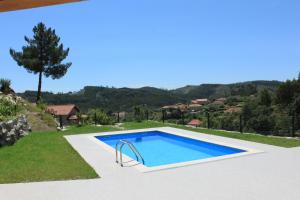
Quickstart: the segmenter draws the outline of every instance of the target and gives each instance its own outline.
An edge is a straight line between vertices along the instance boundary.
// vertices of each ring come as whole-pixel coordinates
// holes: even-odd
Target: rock
[[[16,119],[5,122],[1,122],[0,125],[0,147],[2,146],[11,145],[15,143],[16,141],[22,137],[26,136],[30,130],[27,120],[25,116],[21,116]]]

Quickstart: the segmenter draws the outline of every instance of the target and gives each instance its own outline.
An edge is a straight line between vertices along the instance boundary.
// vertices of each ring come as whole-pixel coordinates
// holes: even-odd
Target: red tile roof
[[[191,120],[188,124],[188,125],[193,126],[199,126],[203,124],[203,122],[202,121],[197,119],[195,119]]]
[[[76,109],[78,112],[79,110],[74,104],[70,104],[68,105],[54,105],[48,106],[46,111],[54,115],[61,116],[66,116],[70,115],[73,109]]]
[[[198,104],[191,104],[190,103],[189,108],[198,108],[203,106],[199,104]]]
[[[196,100],[192,100],[191,103],[194,104],[204,104],[209,103],[209,100],[207,99],[194,99]]]

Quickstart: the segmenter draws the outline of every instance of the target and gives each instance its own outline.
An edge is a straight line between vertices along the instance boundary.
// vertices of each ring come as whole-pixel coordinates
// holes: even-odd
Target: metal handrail
[[[120,149],[120,164],[123,168],[123,161],[122,150],[124,145],[128,145],[128,146],[135,155],[138,162],[140,157],[140,160],[141,158],[143,164],[145,164],[144,158],[141,155],[134,145],[130,142],[126,140],[121,140],[119,141],[118,141],[115,147],[116,155],[116,163],[119,163],[118,149],[119,145],[121,145],[119,149]]]

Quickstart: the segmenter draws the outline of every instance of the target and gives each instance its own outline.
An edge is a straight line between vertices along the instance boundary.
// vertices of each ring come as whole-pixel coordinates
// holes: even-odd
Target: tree
[[[110,122],[112,122],[110,118],[103,110],[99,109],[92,109],[94,110],[90,110],[88,114],[89,119],[95,123],[96,124],[107,125],[112,123]]]
[[[22,47],[22,51],[18,52],[10,48],[10,53],[12,57],[17,63],[19,66],[23,66],[29,73],[39,74],[38,91],[36,101],[37,103],[40,102],[41,98],[42,76],[50,77],[53,79],[58,79],[64,76],[72,63],[62,64],[62,61],[68,56],[69,52],[69,48],[65,49],[64,48],[63,44],[60,43],[60,38],[56,34],[54,29],[48,28],[42,23],[40,23],[32,29],[34,34],[32,39],[26,36],[25,35],[25,40],[27,45]]]
[[[286,82],[280,85],[276,93],[276,103],[281,104],[279,105],[285,106],[290,105],[294,100],[296,94],[299,93],[300,93],[300,82],[295,80],[287,80]]]
[[[251,118],[248,123],[248,126],[256,132],[259,133],[269,134],[273,132],[275,128],[275,122],[274,118],[267,115],[261,114],[254,118]]]
[[[10,93],[14,91],[11,89],[11,81],[7,79],[0,79],[0,91],[5,94],[9,94]]]
[[[294,113],[298,115],[300,114],[300,95],[298,95],[300,94],[296,95],[293,102],[291,106],[291,111],[292,115]]]
[[[144,113],[142,108],[140,107],[142,106],[135,106],[134,109],[134,117],[137,122],[141,122],[142,121],[144,117]]]
[[[260,104],[263,105],[267,106],[271,106],[272,100],[272,98],[268,90],[266,89],[264,89],[260,94]]]

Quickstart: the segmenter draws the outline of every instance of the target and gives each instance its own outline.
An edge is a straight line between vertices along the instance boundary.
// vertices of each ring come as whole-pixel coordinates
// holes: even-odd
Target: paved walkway
[[[69,136],[67,139],[72,145],[91,166],[100,174],[102,178],[91,180],[65,181],[33,183],[0,185],[0,199],[7,200],[116,200],[120,199],[133,200],[208,200],[300,200],[300,192],[299,188],[300,182],[300,148],[296,148],[288,149],[244,141],[196,133],[182,130],[185,134],[189,134],[197,137],[209,139],[241,146],[266,151],[263,153],[246,156],[172,169],[147,173],[142,173],[134,168],[122,168],[114,162],[114,155],[106,151],[101,147],[83,135]],[[169,130],[173,128],[165,128]]]

